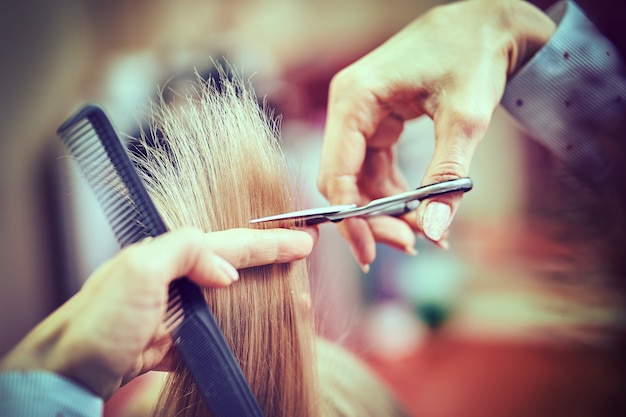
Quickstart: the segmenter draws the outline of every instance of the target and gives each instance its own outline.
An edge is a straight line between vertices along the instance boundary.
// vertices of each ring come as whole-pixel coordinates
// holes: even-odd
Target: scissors
[[[431,197],[456,192],[466,192],[471,190],[473,185],[470,178],[466,177],[423,186],[413,190],[391,196],[373,200],[366,205],[360,206],[355,204],[339,205],[301,210],[292,212],[274,215],[250,220],[250,223],[259,223],[284,220],[290,220],[303,221],[306,226],[329,222],[338,222],[346,218],[355,217],[367,217],[381,215],[399,216],[416,209],[420,201]]]

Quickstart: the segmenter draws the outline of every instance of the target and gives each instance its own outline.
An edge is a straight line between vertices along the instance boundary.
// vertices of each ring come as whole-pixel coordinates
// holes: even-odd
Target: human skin
[[[122,385],[150,370],[168,370],[172,359],[172,343],[163,321],[167,307],[169,282],[184,275],[201,286],[218,288],[230,285],[238,279],[237,269],[275,263],[285,263],[304,258],[310,253],[317,238],[317,229],[310,228],[305,231],[278,229],[263,230],[237,229],[208,233],[193,229],[182,229],[127,247],[95,271],[78,293],[31,331],[0,363],[0,371],[44,370],[60,374],[77,382],[104,399],[108,398]]]
[[[408,190],[407,182],[396,164],[395,145],[406,121],[425,115],[434,120],[436,141],[434,153],[421,185],[467,176],[474,151],[482,139],[490,123],[492,115],[503,94],[507,78],[545,44],[555,30],[555,24],[548,16],[527,2],[518,0],[470,0],[434,8],[418,18],[379,47],[338,73],[331,82],[328,106],[328,117],[324,138],[318,187],[331,204],[365,203],[373,199]],[[415,233],[421,233],[441,247],[447,247],[446,233],[463,196],[457,193],[433,198],[421,204],[417,210],[400,218],[385,216],[367,219],[359,218],[348,219],[338,224],[339,230],[347,240],[358,263],[366,272],[375,258],[375,242],[385,243],[408,253],[414,253]]]

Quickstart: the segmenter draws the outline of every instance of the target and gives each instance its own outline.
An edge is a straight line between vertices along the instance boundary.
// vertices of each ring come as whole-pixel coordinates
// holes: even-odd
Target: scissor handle
[[[364,206],[358,207],[340,212],[331,214],[325,216],[329,221],[337,222],[349,217],[386,215],[399,216],[416,209],[420,201],[440,195],[456,192],[466,192],[471,190],[473,186],[471,178],[466,177],[441,182],[420,187],[414,190],[399,194],[374,200]]]

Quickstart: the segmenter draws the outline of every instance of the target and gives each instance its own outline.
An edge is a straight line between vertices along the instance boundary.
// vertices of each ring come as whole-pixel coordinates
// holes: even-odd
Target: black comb
[[[149,236],[156,236],[165,233],[167,229],[136,171],[135,167],[107,116],[99,106],[88,104],[83,107],[60,127],[57,132],[70,152],[77,160],[83,174],[94,191],[121,246],[129,245]],[[236,360],[207,305],[201,289],[187,278],[183,277],[172,282],[169,288],[169,299],[166,322],[178,351],[185,362],[201,392],[208,407],[214,417],[239,416],[263,417],[262,412]]]

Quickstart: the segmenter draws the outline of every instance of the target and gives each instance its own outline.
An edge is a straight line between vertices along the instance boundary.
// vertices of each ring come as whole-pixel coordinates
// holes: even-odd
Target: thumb
[[[427,185],[439,182],[468,176],[470,165],[475,149],[481,141],[488,127],[494,107],[485,111],[478,111],[477,106],[473,106],[474,111],[458,110],[460,108],[471,110],[472,106],[459,106],[463,101],[455,99],[456,107],[440,106],[434,116],[436,142],[433,157],[426,171],[422,185]],[[444,237],[460,204],[463,193],[459,192],[434,197],[420,204],[417,211],[417,225],[430,240],[438,242]]]

